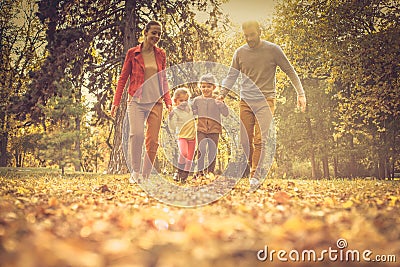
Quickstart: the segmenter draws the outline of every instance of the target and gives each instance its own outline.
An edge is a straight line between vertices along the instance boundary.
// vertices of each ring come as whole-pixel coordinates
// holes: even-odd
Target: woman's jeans
[[[146,156],[144,158],[142,172],[142,176],[148,176],[150,173],[154,162],[159,144],[158,143],[158,137],[161,125],[163,105],[161,102],[153,103],[138,103],[134,101],[129,101],[127,107],[127,112],[129,123],[129,130],[128,159],[130,161],[133,171],[140,173],[143,142],[145,141]]]

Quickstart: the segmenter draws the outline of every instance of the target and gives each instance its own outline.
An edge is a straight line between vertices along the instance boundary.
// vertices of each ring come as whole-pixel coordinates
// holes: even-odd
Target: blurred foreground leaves
[[[0,175],[0,257],[2,266],[206,266],[287,266],[293,264],[297,266],[365,266],[366,262],[330,262],[327,256],[325,262],[284,263],[277,260],[263,262],[257,261],[257,252],[267,245],[270,250],[298,250],[313,249],[319,252],[330,247],[337,250],[336,241],[343,237],[348,243],[348,249],[372,250],[373,254],[397,255],[397,263],[371,263],[367,266],[396,266],[400,260],[400,190],[397,182],[369,180],[297,180],[267,179],[259,190],[253,193],[248,193],[248,182],[243,180],[225,197],[207,206],[196,208],[181,208],[165,205],[149,197],[136,185],[127,184],[128,175],[85,175],[61,178],[53,174],[33,175]]]

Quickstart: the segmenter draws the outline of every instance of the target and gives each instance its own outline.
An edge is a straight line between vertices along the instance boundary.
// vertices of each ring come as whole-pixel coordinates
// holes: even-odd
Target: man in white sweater
[[[250,184],[253,189],[257,189],[264,174],[263,161],[265,157],[266,143],[270,125],[275,108],[276,80],[276,69],[278,65],[289,77],[297,93],[297,105],[303,113],[306,107],[306,97],[301,83],[299,77],[282,50],[278,45],[260,39],[261,33],[261,29],[259,23],[255,21],[244,22],[242,26],[243,33],[247,43],[236,50],[233,56],[231,66],[226,78],[222,82],[222,89],[219,99],[223,99],[232,88],[240,74],[241,77],[240,94],[241,143],[248,159],[248,163],[251,168],[250,173]]]

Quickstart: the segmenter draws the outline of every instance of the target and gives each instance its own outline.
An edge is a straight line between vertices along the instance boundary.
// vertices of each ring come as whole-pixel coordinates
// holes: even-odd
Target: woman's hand
[[[114,117],[116,116],[116,113],[118,109],[118,106],[114,105],[112,105],[111,112],[111,116]]]

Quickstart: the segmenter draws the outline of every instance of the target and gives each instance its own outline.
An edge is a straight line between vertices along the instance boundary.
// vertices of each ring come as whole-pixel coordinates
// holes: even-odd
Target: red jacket
[[[128,92],[130,95],[134,96],[137,91],[140,90],[144,82],[144,68],[145,70],[144,61],[141,52],[142,45],[140,44],[128,50],[118,82],[116,92],[114,98],[113,104],[117,106],[120,104],[121,99],[124,88],[127,81],[130,76],[130,82]],[[166,65],[166,54],[164,50],[154,46],[155,58],[158,70],[159,79],[161,88],[163,93],[163,99],[166,105],[172,105],[168,84],[165,73]],[[141,92],[139,91],[137,95],[140,96]]]

